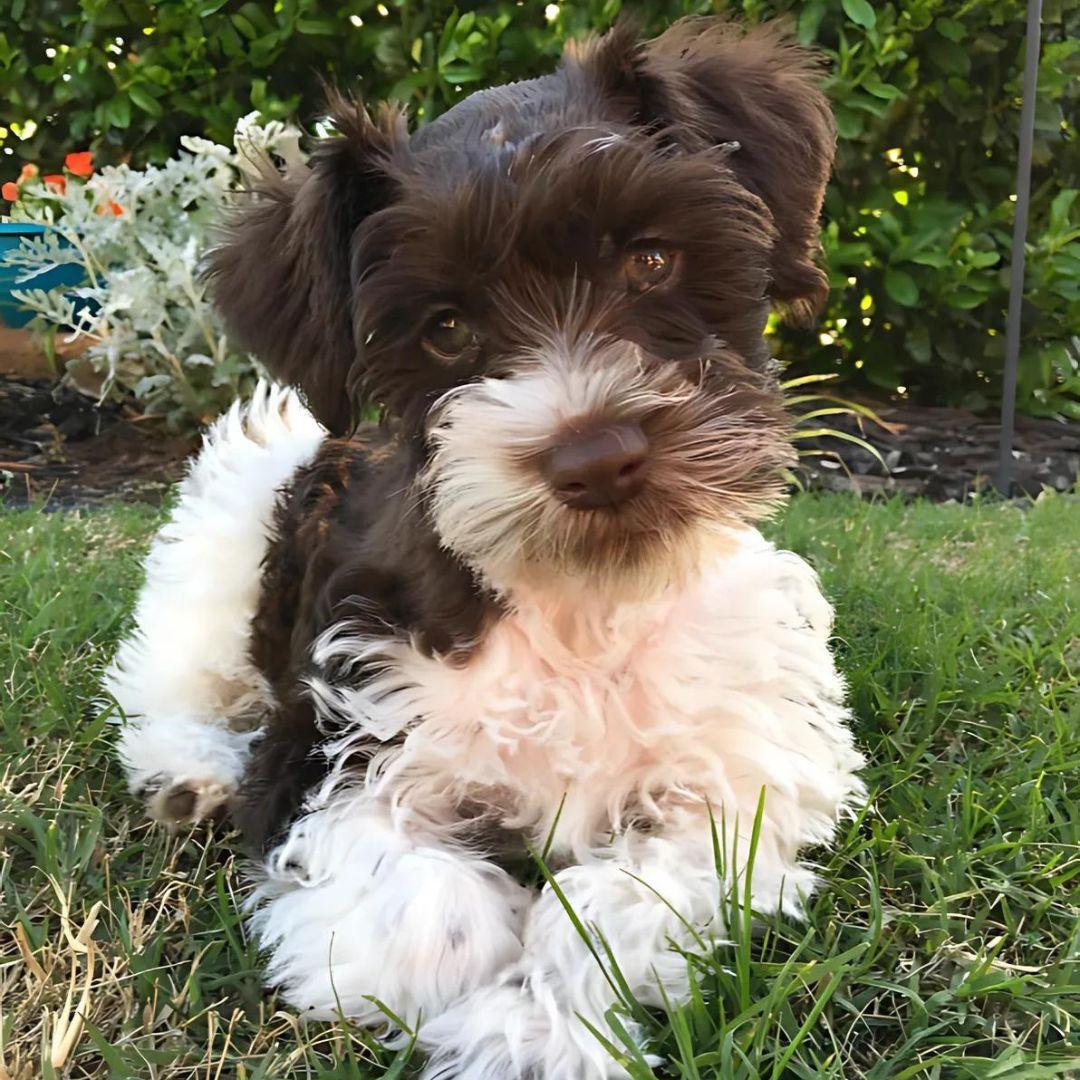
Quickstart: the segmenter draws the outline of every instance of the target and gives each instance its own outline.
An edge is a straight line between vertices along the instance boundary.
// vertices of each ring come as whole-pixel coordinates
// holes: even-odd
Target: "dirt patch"
[[[26,329],[13,329],[0,324],[0,376],[11,377],[26,380],[40,380],[51,379],[56,371],[63,370],[69,362],[81,356],[90,343],[85,338],[73,343],[63,334],[57,335],[53,343],[53,358],[47,355],[39,337]]]
[[[0,501],[8,505],[44,504],[51,508],[92,504],[107,501],[161,501],[173,483],[182,475],[185,460],[199,444],[197,436],[165,435],[157,420],[140,419],[130,408],[110,403],[98,407],[93,400],[73,389],[41,380],[20,380],[0,377]]]
[[[886,427],[851,415],[829,416],[822,421],[830,427],[862,437],[875,448],[882,459],[857,445],[826,437],[799,445],[825,451],[831,456],[803,462],[808,487],[869,495],[879,492],[921,496],[937,501],[964,500],[973,492],[994,488],[998,465],[1000,427],[997,417],[982,417],[963,409],[863,402],[879,416]],[[1038,495],[1045,487],[1064,492],[1073,488],[1080,477],[1080,424],[1020,415],[1016,423],[1012,475],[1015,494]]]

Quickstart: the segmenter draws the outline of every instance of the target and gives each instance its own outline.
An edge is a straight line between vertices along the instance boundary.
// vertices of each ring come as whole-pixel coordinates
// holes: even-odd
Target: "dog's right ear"
[[[392,182],[382,167],[395,145],[406,136],[401,113],[385,108],[375,122],[360,104],[331,91],[328,114],[337,133],[318,142],[306,166],[288,168],[283,175],[268,166],[229,225],[223,242],[210,254],[209,271],[214,298],[237,342],[257,354],[275,379],[300,388],[316,418],[334,434],[345,434],[354,426],[356,405],[348,395],[349,373],[359,358],[352,317],[353,288],[352,239],[363,219],[392,200]]]
[[[672,143],[691,153],[727,144],[731,151],[724,159],[725,167],[767,207],[776,229],[770,265],[772,301],[783,311],[803,322],[827,300],[828,278],[816,262],[819,251],[819,215],[835,152],[836,134],[829,103],[820,85],[824,74],[819,56],[799,46],[785,20],[749,25],[721,16],[696,16],[679,20],[652,42],[639,42],[634,22],[623,20],[605,35],[568,48],[566,63],[597,86],[615,111],[663,132]]]

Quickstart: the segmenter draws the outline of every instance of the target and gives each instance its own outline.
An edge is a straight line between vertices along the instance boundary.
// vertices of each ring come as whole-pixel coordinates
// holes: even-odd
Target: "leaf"
[[[1051,231],[1056,232],[1063,231],[1070,225],[1070,212],[1075,201],[1080,194],[1080,190],[1073,188],[1066,188],[1059,192],[1054,198],[1051,203],[1049,219]]]
[[[162,116],[164,112],[162,105],[144,89],[136,84],[128,88],[128,95],[133,103],[151,116],[157,118]]]
[[[19,54],[18,50],[9,43],[5,34],[0,33],[0,67],[8,68],[12,62]]]
[[[899,304],[908,307],[914,306],[919,301],[919,289],[914,279],[906,271],[891,267],[886,270],[884,280],[885,289],[888,295]]]
[[[399,80],[391,87],[386,96],[390,100],[404,103],[409,101],[417,89],[427,86],[430,74],[426,71],[419,71],[411,74]]]
[[[274,27],[263,8],[250,0],[238,10],[263,34],[273,31]]]
[[[306,18],[297,20],[296,29],[300,34],[309,35],[319,35],[332,36],[338,33],[338,27],[331,19]]]
[[[816,41],[818,32],[826,11],[826,5],[823,0],[813,0],[806,4],[799,15],[797,27],[798,40],[804,45],[809,45]]]
[[[836,106],[835,113],[838,134],[844,139],[854,139],[862,133],[863,127],[863,120],[861,114],[841,104]]]
[[[999,253],[995,251],[973,251],[968,252],[968,260],[971,265],[977,268],[982,269],[997,265],[1000,261],[1001,257]]]
[[[460,21],[456,13],[452,13],[447,19],[443,27],[436,51],[440,62],[448,62],[456,57],[456,49],[453,41],[455,28]]]
[[[892,101],[905,96],[904,92],[896,86],[882,81],[875,71],[864,77],[862,85],[865,90],[874,96],[888,101]]]
[[[945,251],[939,250],[930,250],[930,251],[910,253],[905,259],[909,262],[938,269],[943,269],[951,265],[953,261]]]
[[[969,310],[979,306],[986,300],[986,296],[982,294],[969,289],[963,289],[949,295],[945,299],[947,304],[951,307],[962,310]]]
[[[833,372],[827,373],[819,373],[811,374],[794,378],[781,382],[781,389],[786,390],[794,389],[802,386],[820,382],[832,381],[839,378],[839,373]]]
[[[482,81],[484,73],[481,68],[471,65],[454,65],[442,72],[443,80],[452,85],[460,85]]]
[[[249,40],[253,40],[259,36],[259,32],[247,17],[239,13],[235,13],[230,17],[233,24],[240,33]]]
[[[933,354],[929,328],[924,321],[917,321],[908,331],[905,341],[908,351],[917,362],[925,364],[930,362]]]
[[[105,115],[108,123],[115,127],[123,129],[127,128],[131,122],[131,109],[130,102],[127,96],[117,96],[105,104]]]
[[[826,427],[818,428],[797,428],[791,437],[793,441],[827,438],[832,438],[853,444],[858,446],[875,457],[884,468],[889,469],[877,448],[859,436],[837,429]]]
[[[948,75],[966,75],[970,73],[971,61],[968,51],[960,44],[938,35],[931,35],[926,49],[928,57],[939,70]]]
[[[868,0],[842,0],[842,6],[845,13],[851,21],[867,29],[872,29],[876,24],[876,14]]]
[[[960,43],[967,35],[967,30],[963,23],[955,19],[947,17],[943,17],[936,20],[933,27],[943,36],[953,42]]]

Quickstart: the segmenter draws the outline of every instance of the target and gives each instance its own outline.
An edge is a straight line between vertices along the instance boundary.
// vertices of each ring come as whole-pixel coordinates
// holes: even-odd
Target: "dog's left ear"
[[[835,152],[835,126],[829,104],[820,87],[822,72],[819,57],[796,44],[783,21],[747,26],[718,16],[684,18],[651,42],[639,43],[636,27],[625,20],[591,44],[571,48],[567,61],[601,84],[601,92],[634,109],[634,120],[663,130],[668,138],[690,151],[726,143],[739,144],[725,160],[742,184],[766,203],[778,231],[770,267],[772,301],[797,318],[808,318],[818,311],[828,295],[828,278],[815,261],[819,251],[819,215]]]
[[[294,165],[280,175],[268,160],[259,164],[262,175],[232,219],[222,243],[209,254],[209,273],[214,299],[239,343],[255,352],[275,379],[299,388],[315,416],[334,434],[346,434],[354,425],[357,403],[349,395],[350,375],[362,360],[353,325],[353,237],[365,219],[392,201],[395,189],[385,167],[396,145],[405,140],[402,114],[386,107],[374,120],[360,103],[330,91],[327,111],[337,134],[318,140],[307,165]]]

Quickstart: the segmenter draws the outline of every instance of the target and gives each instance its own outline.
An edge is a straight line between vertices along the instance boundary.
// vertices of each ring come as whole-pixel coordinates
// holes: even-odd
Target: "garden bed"
[[[834,456],[807,460],[804,466],[807,486],[817,490],[852,491],[865,497],[879,492],[925,497],[935,501],[964,500],[973,492],[993,487],[998,470],[1000,419],[957,408],[865,402],[883,420],[880,425],[846,414],[828,417],[828,426],[861,437],[877,449],[880,459],[859,445],[825,437],[813,441],[813,446]],[[1080,424],[1030,416],[1018,416],[1014,440],[1012,479],[1018,492],[1035,496],[1046,487],[1060,491],[1072,490],[1080,477]]]
[[[49,507],[91,505],[114,501],[159,503],[170,486],[182,475],[185,460],[199,444],[197,435],[166,435],[159,420],[142,417],[131,407],[107,403],[101,407],[73,388],[55,386],[47,379],[16,379],[0,375],[0,502],[18,506],[45,501]],[[827,451],[830,457],[804,459],[803,482],[812,489],[855,492],[866,497],[880,492],[925,497],[938,501],[959,500],[991,486],[997,463],[999,427],[996,418],[981,417],[960,409],[869,403],[887,427],[844,415],[827,418],[831,427],[859,435],[876,447],[887,466],[860,446],[827,436],[801,445]],[[1020,416],[1015,441],[1015,478],[1019,489],[1034,496],[1045,487],[1071,491],[1080,475],[1080,424]]]
[[[47,380],[22,380],[0,377],[0,501],[8,505],[44,504],[50,508],[89,505],[114,501],[159,503],[183,470],[184,461],[198,445],[197,437],[164,434],[157,420],[138,417],[130,408],[108,403],[101,406],[71,387],[56,386]]]

